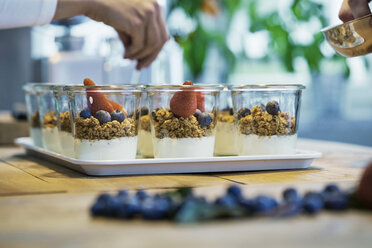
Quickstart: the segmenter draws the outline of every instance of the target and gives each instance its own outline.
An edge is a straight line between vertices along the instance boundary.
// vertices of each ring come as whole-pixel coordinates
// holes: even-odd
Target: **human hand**
[[[356,18],[362,17],[366,15],[371,14],[371,12],[368,3],[372,0],[343,0],[343,2],[341,8],[339,12],[339,18],[344,22],[346,22],[352,20]]]
[[[56,12],[54,19],[61,19],[70,17],[81,14],[85,15],[96,21],[100,21],[115,28],[125,47],[125,53],[124,58],[137,60],[137,69],[148,67],[156,58],[165,43],[169,38],[164,20],[163,20],[160,7],[156,0],[59,0]]]

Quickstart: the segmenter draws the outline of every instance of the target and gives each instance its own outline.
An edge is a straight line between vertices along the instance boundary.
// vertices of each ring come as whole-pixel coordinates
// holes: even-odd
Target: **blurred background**
[[[189,79],[199,83],[243,84],[248,83],[301,83],[307,87],[303,95],[299,136],[303,137],[344,142],[372,146],[372,55],[346,59],[335,53],[325,41],[320,30],[325,26],[339,24],[338,13],[342,1],[292,0],[160,0],[172,39],[167,43],[157,59],[150,67],[138,73],[134,71],[135,63],[122,59],[124,50],[113,29],[84,17],[80,17],[40,27],[0,30],[0,111],[17,111],[25,100],[21,86],[27,82],[82,83],[83,77],[89,77],[98,83],[131,83],[154,84],[164,83],[177,84]]]

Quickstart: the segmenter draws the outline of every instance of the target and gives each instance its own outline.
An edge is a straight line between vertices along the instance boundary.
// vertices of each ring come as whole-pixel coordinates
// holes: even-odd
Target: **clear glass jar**
[[[235,123],[237,129],[238,145],[238,155],[265,155],[288,154],[296,154],[297,133],[299,121],[299,113],[302,89],[306,88],[302,85],[281,85],[277,84],[275,85],[245,85],[232,87],[232,93],[234,109]]]
[[[106,86],[74,86],[72,87],[66,86],[65,90],[69,93],[70,104],[72,131],[74,139],[74,158],[84,160],[120,160],[135,159],[136,155],[137,141],[138,119],[136,113],[139,107],[140,99],[143,86],[120,85],[112,86],[104,85]]]
[[[25,99],[27,110],[27,117],[29,125],[29,130],[32,141],[34,145],[39,147],[43,147],[42,138],[41,125],[40,120],[39,107],[37,99],[37,94],[36,89],[39,84],[37,83],[28,83],[22,87],[25,92]]]
[[[151,132],[152,134],[155,158],[195,157],[212,157],[214,149],[215,135],[216,117],[218,105],[218,96],[223,87],[222,85],[184,85],[174,86],[165,85],[161,86],[150,86],[146,89],[149,99]]]
[[[223,90],[220,94],[219,100],[220,104],[217,113],[216,137],[215,141],[214,154],[216,156],[230,156],[238,154],[238,149],[236,137],[236,132],[234,122],[234,114],[232,100],[231,91],[228,86],[225,86]]]
[[[61,153],[57,124],[56,105],[54,96],[54,92],[56,85],[48,84],[39,84],[36,89],[39,108],[40,118],[42,137],[43,146],[46,150],[51,151],[57,153]]]
[[[140,105],[141,105],[140,111],[138,113],[139,118],[138,137],[138,147],[137,149],[140,155],[145,158],[153,158],[154,156],[152,139],[151,132],[150,124],[149,107],[148,101],[147,94],[146,92],[143,92]],[[148,86],[144,86],[145,89]]]

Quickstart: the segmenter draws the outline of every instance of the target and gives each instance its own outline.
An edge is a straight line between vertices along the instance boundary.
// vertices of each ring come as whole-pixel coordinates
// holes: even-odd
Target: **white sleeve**
[[[28,26],[32,26],[48,24],[52,19],[55,13],[57,5],[57,0],[0,0],[0,28],[12,28]]]

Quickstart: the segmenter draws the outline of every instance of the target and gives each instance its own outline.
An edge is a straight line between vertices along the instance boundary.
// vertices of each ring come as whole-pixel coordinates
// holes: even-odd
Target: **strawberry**
[[[179,116],[186,118],[194,114],[196,110],[197,106],[196,94],[192,91],[179,91],[181,92],[176,92],[171,99],[170,103],[170,107],[173,113]],[[192,82],[188,81],[187,81],[183,84],[186,85],[192,85]]]
[[[91,111],[93,115],[98,111],[100,110],[104,110],[110,113],[115,110],[117,110],[124,111],[123,106],[119,104],[108,99],[103,93],[98,91],[100,89],[89,89],[88,91],[87,89],[87,94],[88,106]],[[84,81],[84,85],[87,86],[95,86],[95,83],[90,79],[85,77]]]

